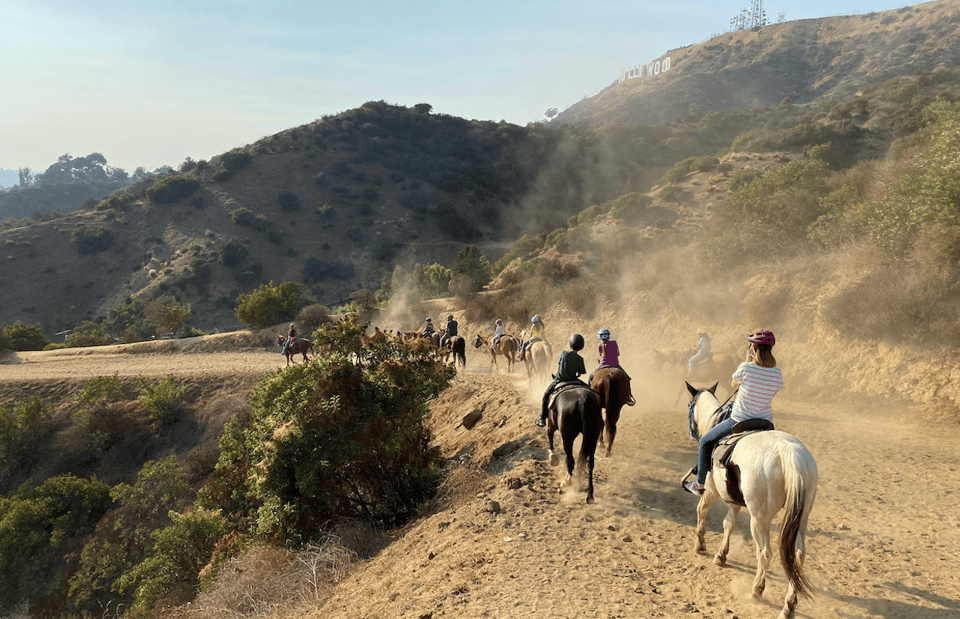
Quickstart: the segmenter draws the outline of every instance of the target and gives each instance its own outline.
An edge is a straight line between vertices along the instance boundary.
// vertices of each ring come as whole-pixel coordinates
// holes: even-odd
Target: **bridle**
[[[699,430],[695,415],[695,408],[697,399],[705,390],[701,388],[691,400],[688,406],[688,411],[689,433],[692,438],[696,440],[700,438]],[[729,417],[731,409],[726,409],[729,402],[731,401],[738,391],[738,389],[733,391],[728,398],[715,409],[711,415],[711,418],[720,414],[717,423],[722,421]]]

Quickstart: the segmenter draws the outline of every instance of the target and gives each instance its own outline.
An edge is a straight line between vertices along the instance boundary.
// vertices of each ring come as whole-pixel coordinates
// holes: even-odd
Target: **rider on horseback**
[[[425,325],[421,332],[421,336],[426,337],[431,337],[434,333],[434,327],[432,322],[432,318],[427,317],[425,321]]]
[[[770,330],[759,330],[750,334],[747,338],[749,342],[746,361],[740,364],[732,377],[734,387],[738,390],[728,419],[718,423],[699,439],[697,479],[685,482],[684,486],[689,492],[699,495],[703,494],[706,477],[710,469],[713,450],[719,440],[730,434],[735,424],[750,419],[762,419],[772,422],[771,400],[784,386],[781,372],[772,353],[772,348],[775,344],[775,335]]]
[[[447,320],[445,332],[440,341],[440,347],[442,348],[446,347],[451,338],[458,335],[458,323],[451,314],[447,316]]]
[[[586,373],[583,359],[577,352],[584,348],[584,338],[579,334],[575,334],[570,337],[569,343],[571,350],[562,352],[559,358],[558,371],[553,377],[553,381],[546,390],[543,397],[541,412],[535,424],[540,427],[545,427],[548,413],[549,400],[553,390],[561,382],[574,382],[585,384],[578,377]]]
[[[611,335],[609,329],[603,328],[598,331],[598,338],[600,342],[598,349],[600,356],[599,365],[588,377],[588,383],[592,384],[593,375],[602,368],[607,367],[614,367],[619,369],[626,374],[625,370],[619,364],[619,351],[617,342],[610,339]],[[632,406],[636,404],[634,397],[628,391],[628,398],[627,405]],[[627,374],[627,384],[629,389],[629,382],[630,378]]]
[[[496,327],[495,333],[491,341],[490,347],[492,351],[496,346],[500,339],[505,334],[503,325],[502,320],[498,318],[495,323]]]
[[[531,322],[533,325],[530,330],[530,336],[521,346],[519,356],[519,360],[523,361],[527,350],[531,347],[533,343],[543,340],[545,325],[539,313],[531,318]]]
[[[286,354],[288,348],[292,342],[296,339],[297,335],[294,323],[290,323],[287,334],[287,338],[281,350],[281,354]]]
[[[698,346],[691,357],[688,362],[688,376],[692,376],[696,367],[710,359],[711,351],[711,339],[704,328],[700,327],[697,331],[698,341]]]

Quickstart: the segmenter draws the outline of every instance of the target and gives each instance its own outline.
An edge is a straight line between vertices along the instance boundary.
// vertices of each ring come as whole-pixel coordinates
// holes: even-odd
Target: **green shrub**
[[[109,337],[104,331],[102,325],[92,321],[85,321],[74,328],[69,335],[66,343],[70,348],[79,347],[102,346],[109,341]]]
[[[683,194],[683,189],[678,185],[667,185],[660,190],[660,197],[667,202],[679,202]]]
[[[163,459],[146,463],[138,473],[134,484],[119,483],[110,490],[110,497],[120,505],[111,514],[112,526],[100,528],[88,539],[83,547],[78,568],[69,579],[68,595],[77,608],[91,610],[106,606],[107,601],[117,605],[117,593],[121,592],[121,578],[147,558],[154,541],[152,533],[171,525],[171,512],[182,509],[190,503],[193,494],[175,455]]]
[[[158,203],[174,203],[195,193],[200,187],[200,183],[197,179],[180,175],[174,175],[163,178],[146,191],[147,197],[152,201]]]
[[[761,175],[760,171],[750,168],[744,168],[734,175],[730,182],[730,191],[736,191],[748,185],[758,179]]]
[[[49,342],[43,333],[40,327],[36,325],[28,325],[18,321],[17,322],[3,327],[3,337],[6,348],[17,351],[38,351],[43,349]]]
[[[231,239],[222,245],[219,250],[219,259],[222,264],[229,268],[237,268],[249,253],[246,247],[238,241]]]
[[[592,222],[604,212],[604,207],[597,205],[592,205],[579,213],[576,220],[578,225],[586,224]]]
[[[327,306],[318,304],[312,304],[303,308],[297,315],[294,321],[298,326],[302,333],[307,334],[308,337],[323,324],[331,321],[330,317],[331,311]]]
[[[77,396],[77,401],[81,410],[90,413],[99,413],[107,409],[111,404],[125,399],[125,392],[124,387],[117,374],[111,377],[103,376],[93,378],[87,381]]]
[[[314,302],[303,295],[300,285],[292,282],[285,282],[278,285],[272,282],[262,285],[257,290],[250,294],[240,294],[237,300],[238,306],[236,310],[236,315],[239,321],[250,324],[256,328],[261,328],[282,322],[292,321],[300,310]]]
[[[223,169],[229,172],[234,172],[243,168],[250,164],[253,158],[250,154],[241,148],[237,148],[221,155],[220,162]]]
[[[15,494],[0,499],[0,583],[0,607],[12,610],[21,600],[58,595],[59,580],[63,575],[63,557],[79,544],[81,539],[92,530],[111,504],[109,486],[95,479],[83,479],[68,475],[48,478],[41,486],[35,488],[27,484],[18,489]]]
[[[171,423],[177,420],[178,415],[185,403],[185,388],[171,375],[170,377],[157,383],[141,377],[139,381],[141,387],[138,399],[142,407],[152,415],[160,423]]]
[[[513,244],[508,252],[495,263],[494,270],[497,274],[518,257],[526,257],[531,253],[544,247],[545,235],[524,235]]]
[[[300,207],[300,200],[295,194],[289,191],[283,191],[278,196],[278,202],[280,210],[286,212],[290,212],[298,210]]]
[[[461,292],[477,292],[487,285],[492,277],[492,267],[488,260],[475,245],[467,245],[458,254],[451,272],[451,278],[462,277],[466,279],[465,287],[461,285]]]
[[[151,545],[144,560],[122,575],[117,581],[115,587],[118,592],[123,593],[133,590],[134,603],[131,609],[134,616],[141,616],[151,610],[157,601],[177,584],[189,583],[194,587],[199,587],[199,573],[209,560],[218,540],[229,531],[228,520],[220,513],[200,509],[182,513],[170,512],[171,524],[150,534]]]
[[[245,226],[253,226],[255,222],[256,216],[252,211],[244,207],[236,209],[230,213],[231,219],[235,224]]]
[[[616,219],[622,219],[628,223],[637,223],[645,217],[653,200],[651,196],[637,192],[626,194],[611,202],[610,215]]]
[[[41,433],[41,428],[51,419],[52,407],[48,405],[38,396],[34,395],[25,400],[15,402],[11,409],[0,406],[0,458],[9,462],[17,460],[35,437]]]
[[[434,492],[439,480],[440,452],[430,445],[430,434],[425,425],[429,400],[441,392],[455,376],[454,368],[436,361],[425,341],[406,343],[387,338],[363,339],[366,326],[349,316],[342,321],[323,325],[315,334],[318,354],[315,364],[298,365],[263,378],[251,397],[252,415],[248,421],[235,423],[224,435],[218,469],[227,480],[229,470],[244,481],[235,491],[245,493],[246,499],[227,498],[230,509],[247,504],[248,513],[225,512],[236,518],[255,516],[259,535],[298,545],[316,538],[327,521],[353,517],[388,526],[400,524],[415,514],[418,505]],[[209,492],[206,501],[227,493]],[[203,504],[208,510],[222,507],[217,504]]]
[[[192,310],[190,304],[184,303],[178,303],[172,295],[164,295],[152,301],[145,306],[144,313],[146,320],[156,325],[158,334],[175,333],[183,327],[192,315]]]
[[[543,246],[545,248],[556,247],[560,252],[565,252],[567,248],[567,242],[568,228],[562,227],[554,230],[546,235]]]
[[[427,265],[416,263],[411,275],[411,282],[415,290],[425,299],[446,297],[450,295],[449,284],[453,277],[451,270],[437,263]]]
[[[71,243],[76,251],[82,255],[87,255],[104,252],[114,244],[114,236],[112,231],[107,228],[96,228],[80,227],[71,233]]]

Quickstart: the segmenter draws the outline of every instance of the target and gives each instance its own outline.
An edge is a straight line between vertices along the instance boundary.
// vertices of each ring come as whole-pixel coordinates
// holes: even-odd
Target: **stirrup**
[[[686,489],[686,484],[692,476],[694,481],[695,481],[698,468],[699,467],[695,465],[681,478],[680,483],[681,488]]]

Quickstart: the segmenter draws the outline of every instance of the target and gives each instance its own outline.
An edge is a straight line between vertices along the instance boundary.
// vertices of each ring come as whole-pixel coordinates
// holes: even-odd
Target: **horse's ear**
[[[707,389],[711,394],[715,395],[715,393],[718,387],[718,382],[716,382],[713,386]]]
[[[688,390],[692,396],[696,396],[698,392],[696,388],[691,385],[690,383],[685,381],[685,384]]]

